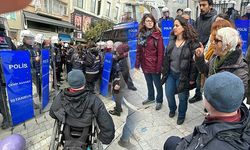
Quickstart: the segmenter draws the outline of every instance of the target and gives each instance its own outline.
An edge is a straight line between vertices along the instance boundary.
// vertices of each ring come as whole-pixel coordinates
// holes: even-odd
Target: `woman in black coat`
[[[171,118],[175,116],[175,112],[177,108],[176,103],[175,96],[178,92],[179,102],[178,118],[177,123],[179,125],[184,123],[185,117],[187,109],[187,102],[189,95],[189,84],[195,85],[195,81],[194,66],[193,56],[195,49],[200,46],[197,40],[197,34],[184,18],[180,17],[177,17],[174,22],[174,27],[172,33],[171,32],[172,37],[167,48],[164,60],[162,75],[163,75],[162,84],[166,83],[165,85],[166,95],[170,111],[169,116]]]

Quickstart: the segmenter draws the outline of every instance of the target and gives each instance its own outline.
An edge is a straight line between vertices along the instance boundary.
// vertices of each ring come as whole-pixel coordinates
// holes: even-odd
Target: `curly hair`
[[[177,18],[173,21],[179,21],[179,22],[184,29],[183,36],[184,39],[186,40],[190,39],[191,40],[196,40],[198,38],[198,34],[194,28],[189,24],[185,18],[181,17],[175,17]],[[175,34],[174,36],[174,31],[172,31],[171,34],[173,36],[176,38]]]

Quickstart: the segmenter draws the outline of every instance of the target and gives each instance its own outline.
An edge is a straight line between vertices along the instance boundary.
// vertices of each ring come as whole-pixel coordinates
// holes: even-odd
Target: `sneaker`
[[[108,112],[112,115],[120,116],[120,112],[116,110],[111,110]]]
[[[124,140],[120,139],[118,142],[118,144],[122,147],[129,149],[131,149],[135,147],[137,147],[131,143],[130,140]]]
[[[182,125],[184,123],[185,119],[186,118],[178,118],[177,121],[177,125]]]
[[[127,88],[133,91],[137,91],[137,88],[134,86],[129,87]]]
[[[170,112],[169,115],[170,118],[173,118],[175,116],[175,112]]]
[[[190,99],[189,98],[189,103],[194,103],[202,100],[203,99],[202,96],[196,96],[195,94],[195,96]]]
[[[155,110],[156,108],[156,110],[160,110],[162,106],[162,103],[157,103],[156,106]]]
[[[142,102],[143,105],[150,104],[156,102],[154,100],[150,100],[148,99]]]

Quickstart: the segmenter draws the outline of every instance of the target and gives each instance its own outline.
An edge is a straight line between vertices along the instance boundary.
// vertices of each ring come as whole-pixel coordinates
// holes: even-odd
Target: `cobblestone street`
[[[168,117],[168,109],[165,96],[164,97],[164,101],[162,109],[159,111],[155,111],[155,105],[153,104],[145,106],[141,106],[140,112],[144,116],[139,120],[138,120],[133,138],[131,141],[132,144],[136,145],[135,150],[161,150],[165,141],[169,136],[174,135],[183,136],[189,134],[193,129],[195,125],[199,125],[203,119],[203,112],[202,101],[194,104],[189,104],[186,120],[184,124],[180,126],[176,125],[177,116],[173,119]],[[21,134],[25,137],[26,141],[26,150],[48,150],[53,126],[54,120],[50,117],[48,112],[46,112],[41,115],[39,115],[34,119],[28,121],[24,124],[18,125],[13,129],[13,133]],[[127,108],[123,106],[123,112],[121,117],[112,116],[115,123],[116,131],[115,139],[107,149],[110,150],[125,149],[118,145],[119,138],[120,138],[127,114]],[[142,100],[146,99],[147,90],[145,81],[142,73],[138,78],[134,79],[135,85],[138,90],[133,94],[137,94],[142,99],[133,99],[141,104]],[[111,97],[107,98],[100,96],[107,108],[108,111],[113,108],[115,104]],[[0,129],[0,139],[6,137],[12,133],[11,129],[3,130]],[[45,111],[47,111],[51,104],[50,103]],[[190,95],[193,96],[193,90]],[[51,93],[52,98],[53,93]]]

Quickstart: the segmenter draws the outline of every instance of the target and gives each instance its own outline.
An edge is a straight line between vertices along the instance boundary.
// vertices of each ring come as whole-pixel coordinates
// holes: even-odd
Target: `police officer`
[[[74,44],[72,40],[69,45],[69,48],[67,49],[66,56],[66,62],[67,60],[66,64],[67,72],[68,74],[72,69],[72,64],[71,59],[74,53],[76,53],[75,50],[75,48],[73,46]],[[65,46],[66,48],[68,44],[65,44]]]
[[[21,32],[21,36],[23,39],[23,44],[17,48],[19,49],[17,50],[28,50],[30,52],[31,62],[32,81],[35,86],[32,86],[33,90],[33,95],[34,101],[38,101],[36,100],[41,98],[38,97],[39,94],[39,97],[41,93],[39,92],[41,87],[40,86],[40,67],[40,55],[38,51],[37,51],[33,48],[34,40],[34,36],[31,31],[27,30],[23,30],[25,31]],[[35,102],[34,105],[35,109],[38,109],[39,107]]]
[[[1,126],[2,129],[5,129],[9,127],[10,125],[10,121],[8,121],[9,116],[7,108],[7,98],[5,90],[6,86],[5,80],[4,80],[3,76],[3,72],[1,66],[0,64],[0,66],[0,99],[0,113],[2,114],[3,118],[3,122]],[[12,43],[11,38],[6,35],[4,23],[0,20],[0,50],[4,49],[15,50],[16,50],[16,46]]]
[[[174,21],[175,20],[171,17],[170,16],[170,12],[168,7],[164,7],[163,9],[162,7],[162,17],[159,19],[158,24],[159,28],[163,27],[162,26],[162,21],[165,20],[170,20]]]

